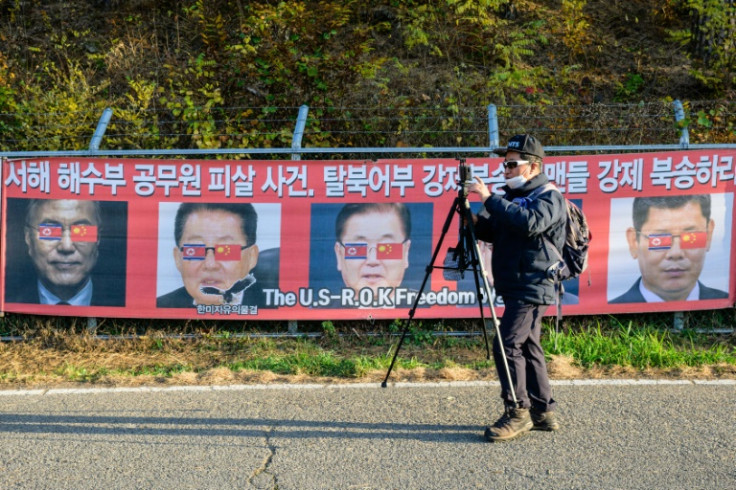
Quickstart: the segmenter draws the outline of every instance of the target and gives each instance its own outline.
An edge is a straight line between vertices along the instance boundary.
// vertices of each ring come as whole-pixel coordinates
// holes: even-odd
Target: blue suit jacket
[[[93,292],[90,306],[125,306],[125,283],[120,281],[120,278],[112,276],[98,276],[92,275]],[[40,304],[40,300],[38,288],[38,278],[34,275],[27,276],[23,283],[13,285],[7,282],[5,296],[6,302],[13,303]]]
[[[639,289],[641,280],[640,276],[630,289],[620,296],[610,301],[609,304],[632,303],[641,303],[646,301]],[[700,291],[699,300],[712,299],[721,299],[728,298],[728,293],[714,288],[706,287],[702,282],[698,281]]]

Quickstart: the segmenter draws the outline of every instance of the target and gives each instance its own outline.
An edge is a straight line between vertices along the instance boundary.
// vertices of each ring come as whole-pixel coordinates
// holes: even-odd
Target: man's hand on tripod
[[[472,214],[471,212],[472,223],[474,226],[476,225],[478,220],[478,216],[476,214]],[[464,216],[462,222],[464,227],[467,227],[469,223],[468,223],[466,218]]]

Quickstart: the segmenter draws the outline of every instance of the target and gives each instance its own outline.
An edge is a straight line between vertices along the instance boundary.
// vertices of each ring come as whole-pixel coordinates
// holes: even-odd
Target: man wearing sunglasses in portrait
[[[342,276],[345,287],[352,289],[357,299],[364,288],[372,290],[371,298],[382,298],[382,290],[388,294],[386,304],[380,303],[379,307],[406,306],[402,304],[395,304],[395,291],[402,283],[406,270],[409,265],[409,253],[411,245],[411,216],[408,208],[403,203],[354,203],[343,206],[336,219],[334,251],[338,270]]]
[[[246,305],[252,307],[263,306],[263,292],[252,272],[258,262],[259,250],[256,244],[257,213],[250,203],[183,203],[178,208],[174,225],[175,246],[173,254],[176,267],[180,273],[184,286],[157,298],[157,308],[190,308],[199,305]]]
[[[546,190],[531,198],[527,196],[550,182],[542,170],[544,152],[541,143],[531,135],[514,135],[505,147],[493,151],[506,157],[503,163],[506,185],[502,187],[504,195],[494,195],[480,178],[468,186],[468,191],[479,194],[484,207],[476,218],[476,238],[493,243],[491,265],[496,293],[503,298],[504,309],[499,328],[501,338],[495,337],[493,347],[494,359],[502,389],[501,394],[504,404],[504,414],[491,426],[486,428],[485,437],[492,442],[510,440],[532,429],[550,431],[559,429],[559,424],[555,416],[556,402],[552,396],[543,349],[540,342],[542,317],[549,305],[555,304],[555,285],[551,273],[559,262],[556,255],[546,250],[543,234],[561,251],[565,240],[566,209],[563,195],[555,189]],[[513,388],[509,385],[503,354],[505,355]]]
[[[82,200],[34,199],[29,202],[25,219],[23,236],[33,267],[33,273],[26,276],[16,285],[7,284],[6,301],[11,302],[74,306],[124,306],[125,283],[104,264],[98,265],[103,227],[102,211],[99,202]]]
[[[631,256],[638,261],[641,275],[627,292],[611,301],[611,303],[630,303],[714,299],[728,298],[727,292],[705,286],[698,280],[704,265],[706,253],[710,248],[715,223],[711,218],[711,200],[709,195],[676,195],[661,197],[636,197],[633,204],[633,226],[627,229],[626,236]]]

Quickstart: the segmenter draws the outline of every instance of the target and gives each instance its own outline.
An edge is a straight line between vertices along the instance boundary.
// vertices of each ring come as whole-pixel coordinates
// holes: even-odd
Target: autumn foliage
[[[674,136],[677,132],[670,109],[672,99],[684,99],[694,142],[735,141],[734,94],[736,64],[733,45],[734,3],[727,0],[670,0],[613,2],[606,0],[505,0],[376,1],[114,0],[0,0],[0,150],[83,149],[105,107],[115,110],[103,146],[108,149],[289,147],[298,106],[311,108],[304,144],[311,147],[484,145],[485,106],[498,104],[501,117],[509,117],[516,108],[531,108],[541,119],[536,124],[563,132],[549,138],[556,144],[589,143],[591,130],[632,125],[635,135],[616,142],[649,142],[650,132],[635,133],[639,117],[619,112],[616,105],[659,104]],[[709,44],[707,61],[701,57],[703,40],[722,39],[716,46]],[[471,129],[480,130],[476,141]]]

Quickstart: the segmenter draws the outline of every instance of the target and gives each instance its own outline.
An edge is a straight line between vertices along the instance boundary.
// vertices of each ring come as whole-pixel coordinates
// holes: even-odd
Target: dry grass
[[[13,374],[0,378],[0,389],[22,388],[43,388],[85,385],[119,387],[261,384],[350,383],[380,383],[385,375],[385,370],[374,369],[358,377],[321,377],[302,374],[291,375],[277,374],[271,371],[233,370],[223,366],[205,367],[213,362],[210,355],[201,358],[194,354],[130,352],[126,353],[73,353],[44,349],[22,344],[12,344],[0,346],[0,364],[4,366],[3,372]],[[637,370],[631,367],[596,367],[584,369],[577,365],[573,358],[562,356],[552,356],[548,363],[548,371],[551,379],[660,378],[695,379],[736,379],[736,366],[726,364],[691,368]],[[411,369],[395,368],[391,376],[391,381],[414,382],[467,381],[485,381],[498,379],[494,368],[481,368],[475,369],[459,366],[436,368],[419,367]],[[138,370],[147,366],[165,366],[179,363],[187,364],[191,369],[169,375],[141,374],[131,375],[129,370]],[[91,381],[83,380],[73,381],[69,379],[82,369],[90,371],[114,371],[109,374],[103,374]],[[64,366],[74,366],[73,373]],[[484,358],[484,351],[478,357]]]
[[[307,383],[381,383],[386,373],[386,358],[392,354],[396,337],[368,337],[358,334],[344,337],[328,336],[318,339],[268,339],[244,336],[214,336],[204,331],[191,338],[181,338],[155,331],[136,337],[101,339],[91,335],[84,329],[53,328],[45,327],[33,332],[25,341],[0,343],[0,389],[78,385],[99,386],[145,386]],[[455,339],[438,339],[405,343],[401,351],[402,360],[415,360],[413,369],[411,363],[396,364],[390,380],[422,382],[497,380],[494,363],[486,358],[485,346],[481,338]],[[551,355],[547,363],[551,379],[654,378],[702,379],[736,379],[736,365],[725,363],[695,367],[683,366],[665,369],[638,369],[628,366],[583,366],[572,356]],[[380,360],[373,368],[367,367],[335,376],[315,376],[308,373],[325,372],[310,367],[310,363],[318,363],[320,356],[328,356],[336,362],[359,359]],[[272,370],[267,363],[257,368],[250,367],[265,359],[288,359],[298,365],[284,365]],[[733,337],[719,340],[732,346]]]

